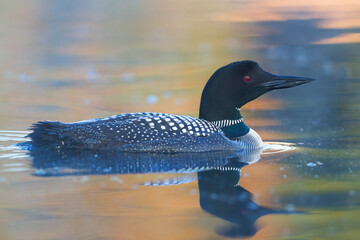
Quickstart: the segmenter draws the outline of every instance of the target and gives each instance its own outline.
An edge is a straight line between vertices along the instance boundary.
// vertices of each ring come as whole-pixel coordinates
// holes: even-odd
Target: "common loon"
[[[31,138],[33,147],[49,147],[54,150],[68,149],[106,151],[153,152],[168,152],[172,153],[181,152],[233,151],[262,148],[262,141],[259,135],[245,124],[240,112],[242,106],[270,90],[288,88],[309,82],[315,79],[304,77],[274,75],[265,71],[254,61],[247,60],[234,62],[220,68],[210,77],[202,92],[199,114],[199,118],[161,113],[152,113],[148,112],[120,114],[105,118],[100,118],[69,123],[63,123],[56,121],[41,121],[32,125],[29,130],[34,131],[26,136]]]

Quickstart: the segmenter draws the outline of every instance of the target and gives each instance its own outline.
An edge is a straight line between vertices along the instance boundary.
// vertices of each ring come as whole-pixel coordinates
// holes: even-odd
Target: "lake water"
[[[335,1],[203,1],[68,1],[0,1],[0,239],[8,240],[79,239],[217,239],[239,238],[260,239],[358,239],[360,234],[360,170],[359,165],[360,145],[360,34],[359,1],[351,0]],[[236,161],[229,161],[229,156],[183,156],[178,159],[149,158],[128,156],[120,163],[113,156],[96,159],[85,154],[76,158],[58,158],[50,153],[40,160],[11,145],[24,141],[28,126],[39,120],[57,120],[68,122],[129,112],[161,112],[197,116],[202,88],[210,76],[216,69],[233,61],[245,59],[255,60],[266,70],[279,74],[315,77],[318,81],[294,88],[271,92],[245,106],[242,110],[246,124],[257,131],[266,142],[272,142],[264,152],[239,157]]]

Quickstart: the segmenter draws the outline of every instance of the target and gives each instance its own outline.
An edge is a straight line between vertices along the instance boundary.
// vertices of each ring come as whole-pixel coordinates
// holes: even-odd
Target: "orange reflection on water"
[[[320,0],[315,1],[311,0],[299,1],[287,1],[277,0],[273,1],[260,0],[256,1],[248,1],[242,4],[234,4],[232,1],[222,6],[221,10],[211,15],[213,19],[219,21],[246,22],[275,21],[283,21],[291,19],[301,19],[318,18],[320,16],[328,21],[331,19],[335,21],[341,19],[341,21],[351,21],[352,23],[346,25],[357,26],[359,22],[358,15],[360,7],[359,1],[355,0],[336,1]]]
[[[343,44],[356,43],[360,43],[360,33],[351,33],[347,34],[343,34],[332,38],[325,39],[315,42],[315,44]]]

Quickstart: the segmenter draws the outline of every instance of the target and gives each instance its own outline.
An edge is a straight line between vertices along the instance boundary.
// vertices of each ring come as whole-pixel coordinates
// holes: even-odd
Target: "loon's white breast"
[[[246,147],[244,148],[249,149],[259,149],[263,147],[263,142],[261,138],[257,132],[250,128],[250,130],[247,134],[236,138],[235,141],[244,143]]]

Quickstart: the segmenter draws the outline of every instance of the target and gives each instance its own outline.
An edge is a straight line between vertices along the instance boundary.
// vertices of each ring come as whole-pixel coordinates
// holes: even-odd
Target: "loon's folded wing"
[[[211,123],[204,120],[192,117],[158,113],[131,113],[129,114],[121,114],[106,118],[101,118],[71,123],[64,123],[47,121],[35,123],[32,127],[33,133],[28,135],[32,140],[35,146],[43,146],[48,145],[53,148],[97,149],[102,150],[141,151],[161,151],[165,152],[202,151],[210,151],[232,149],[233,143],[225,137],[221,130]]]

